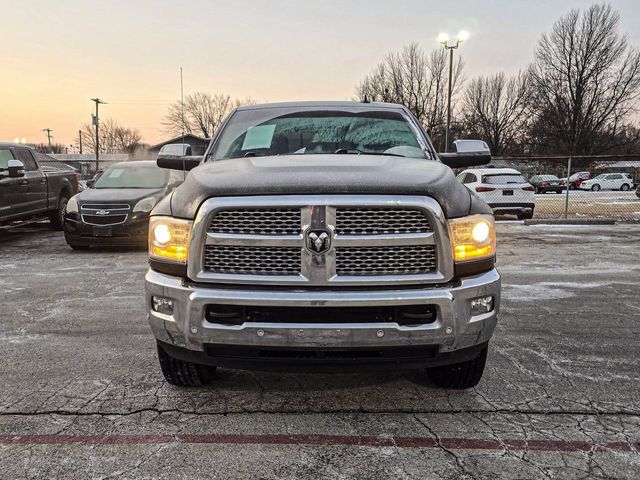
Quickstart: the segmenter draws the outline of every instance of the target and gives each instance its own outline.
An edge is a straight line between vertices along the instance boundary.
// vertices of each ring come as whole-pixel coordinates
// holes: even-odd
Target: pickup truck
[[[438,154],[420,124],[408,109],[396,104],[360,102],[307,102],[241,106],[225,120],[202,158],[158,157],[160,167],[190,170],[183,184],[158,203],[151,213],[149,232],[149,269],[145,277],[147,314],[157,342],[160,367],[170,385],[201,386],[212,380],[215,367],[268,370],[336,372],[364,369],[426,369],[434,384],[447,388],[469,388],[480,382],[487,356],[488,344],[496,326],[500,300],[500,277],[495,268],[496,240],[493,212],[484,201],[457,181],[452,169],[489,163],[491,157],[485,142],[472,140],[454,141],[455,152]]]
[[[40,164],[39,160],[42,156],[30,147],[22,144],[0,143],[0,225],[12,225],[17,221],[35,220],[41,216],[47,216],[55,229],[62,230],[64,214],[68,200],[78,192],[79,175],[71,168],[62,164],[55,166]]]

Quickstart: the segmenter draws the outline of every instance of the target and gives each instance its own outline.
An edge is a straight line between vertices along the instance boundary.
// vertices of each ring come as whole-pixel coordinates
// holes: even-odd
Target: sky
[[[297,100],[347,100],[353,98],[356,84],[388,53],[415,41],[426,50],[439,47],[436,38],[439,32],[469,31],[470,37],[456,53],[464,57],[467,78],[502,71],[513,74],[530,63],[537,39],[561,16],[573,8],[588,7],[590,0],[460,0],[454,1],[406,0],[173,0],[102,0],[0,0],[2,19],[0,50],[0,140],[24,139],[29,143],[46,142],[45,128],[53,129],[54,142],[71,145],[81,124],[89,122],[94,106],[90,99],[97,96],[108,103],[101,107],[101,118],[111,117],[128,126],[140,129],[144,141],[152,144],[167,138],[161,123],[169,104],[180,98],[179,68],[183,68],[185,94],[197,91],[228,94],[239,98],[250,97],[259,102]],[[609,0],[622,16],[622,30],[628,34],[631,45],[640,46],[640,0]]]

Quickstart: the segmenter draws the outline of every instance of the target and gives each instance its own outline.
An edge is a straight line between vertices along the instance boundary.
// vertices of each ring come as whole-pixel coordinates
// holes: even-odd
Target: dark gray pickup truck
[[[27,145],[7,143],[0,143],[0,226],[18,221],[29,220],[47,215],[53,227],[62,230],[64,212],[69,199],[78,192],[79,176],[71,167],[67,167],[63,164],[54,165],[41,165],[38,160],[40,155]]]
[[[383,103],[324,102],[253,105],[236,109],[218,131],[203,158],[157,158],[159,167],[192,169],[183,184],[158,203],[151,213],[149,243],[150,268],[146,277],[146,310],[157,341],[160,364],[168,383],[184,386],[203,385],[214,367],[317,371],[340,371],[367,368],[426,368],[436,385],[451,388],[471,388],[481,379],[500,304],[500,277],[495,268],[496,240],[493,214],[487,204],[457,181],[451,168],[489,163],[491,157],[484,141],[455,141],[455,152],[439,154],[411,112],[403,106]]]

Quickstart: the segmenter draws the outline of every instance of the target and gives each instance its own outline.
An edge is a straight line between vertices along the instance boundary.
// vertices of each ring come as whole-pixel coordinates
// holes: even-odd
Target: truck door
[[[25,201],[20,194],[20,185],[21,178],[10,178],[8,175],[8,161],[15,158],[10,148],[0,148],[0,220],[7,219],[19,213],[23,207],[21,203]]]
[[[48,208],[47,201],[47,180],[44,174],[38,165],[31,151],[26,148],[14,148],[14,156],[25,164],[25,176],[21,179],[20,186],[26,194],[25,214],[36,214],[45,212]]]

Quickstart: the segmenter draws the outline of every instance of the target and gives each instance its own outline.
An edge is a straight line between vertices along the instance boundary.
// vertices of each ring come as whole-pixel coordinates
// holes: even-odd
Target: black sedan
[[[551,192],[560,193],[566,188],[558,177],[554,175],[534,175],[529,181],[530,184],[534,186],[536,193],[544,193]]]
[[[106,170],[95,182],[92,187],[83,191],[69,200],[64,218],[64,229],[66,242],[74,249],[85,249],[91,246],[137,246],[146,245],[149,218],[149,214],[158,201],[183,182],[183,171],[160,169],[154,161],[129,161],[115,164]]]

